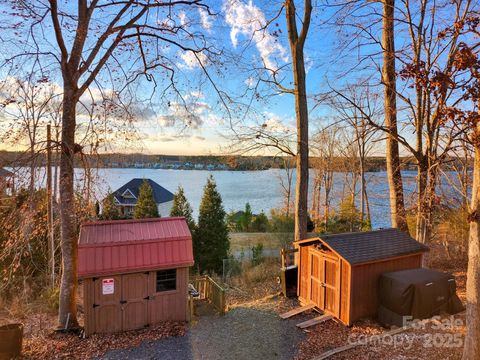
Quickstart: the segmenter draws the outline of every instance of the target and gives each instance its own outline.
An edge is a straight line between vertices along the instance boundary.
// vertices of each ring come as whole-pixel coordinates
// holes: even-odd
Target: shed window
[[[156,292],[161,292],[165,291],[176,290],[176,269],[172,269],[168,270],[156,271]]]

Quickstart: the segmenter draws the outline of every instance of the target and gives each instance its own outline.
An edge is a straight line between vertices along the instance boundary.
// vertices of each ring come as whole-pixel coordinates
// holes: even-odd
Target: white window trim
[[[131,198],[137,199],[137,198],[132,192],[130,189],[126,189],[122,194],[121,196],[124,197],[128,198],[129,197],[124,195],[128,193],[127,192],[129,193]]]

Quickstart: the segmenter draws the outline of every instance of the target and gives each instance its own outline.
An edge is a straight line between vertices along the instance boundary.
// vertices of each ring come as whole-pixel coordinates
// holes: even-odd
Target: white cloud
[[[183,62],[178,63],[177,66],[182,69],[192,70],[193,69],[200,67],[200,65],[199,61],[200,61],[202,65],[206,66],[208,62],[208,60],[207,56],[203,53],[195,53],[191,51],[181,52],[180,57]]]
[[[211,31],[212,26],[211,17],[205,9],[199,9],[199,12],[201,24],[203,28],[209,32]]]
[[[191,97],[196,98],[204,98],[204,94],[200,91],[191,91],[190,94]]]
[[[305,58],[305,70],[307,74],[308,74],[311,69],[313,68],[314,62],[312,58],[310,56],[306,55]]]
[[[180,21],[180,23],[182,26],[186,26],[188,22],[188,19],[186,13],[183,11],[181,11],[178,16]]]
[[[186,126],[192,129],[198,129],[206,123],[212,123],[212,116],[214,116],[211,112],[211,108],[207,103],[201,102],[197,102],[184,104],[176,103],[170,103],[169,111],[166,115],[161,115],[158,119],[159,124],[163,127]]]
[[[276,114],[270,112],[266,112],[265,111],[264,116],[266,119],[264,123],[264,124],[266,128],[269,132],[280,133],[285,133],[283,134],[291,133],[295,131],[295,128],[286,121]]]
[[[223,8],[225,15],[225,21],[231,28],[230,37],[234,47],[238,46],[238,39],[239,35],[243,35],[253,40],[266,67],[274,70],[278,69],[278,63],[272,59],[278,58],[284,61],[288,61],[288,57],[286,49],[279,43],[275,37],[262,28],[267,24],[264,14],[261,9],[254,5],[252,0],[245,3],[239,0],[225,0]]]

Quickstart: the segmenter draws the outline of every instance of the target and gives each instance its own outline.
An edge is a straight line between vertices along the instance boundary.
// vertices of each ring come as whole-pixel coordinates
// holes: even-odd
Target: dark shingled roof
[[[413,239],[408,234],[397,229],[391,228],[365,232],[335,234],[329,235],[321,235],[320,239],[351,264],[356,264],[391,258],[393,257],[428,251],[427,247]]]
[[[0,177],[8,177],[13,176],[13,173],[5,169],[0,167]]]
[[[113,196],[123,205],[128,204],[135,205],[137,201],[139,194],[139,189],[143,182],[143,181],[147,181],[152,188],[155,201],[158,204],[168,202],[173,200],[174,195],[169,191],[150,179],[134,178],[114,192],[113,191]],[[121,195],[128,189],[136,198],[126,198]]]

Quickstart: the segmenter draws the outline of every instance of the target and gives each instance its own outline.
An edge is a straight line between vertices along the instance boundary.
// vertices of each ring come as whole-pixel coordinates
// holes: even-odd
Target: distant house
[[[0,167],[0,196],[12,196],[14,192],[14,174],[11,172],[5,169]]]
[[[114,200],[117,205],[120,209],[122,216],[127,217],[131,217],[139,195],[139,189],[143,182],[143,181],[147,181],[151,187],[153,191],[154,198],[158,208],[159,215],[163,217],[170,215],[170,211],[172,207],[174,195],[169,191],[150,179],[134,178],[120,188],[113,192]]]

